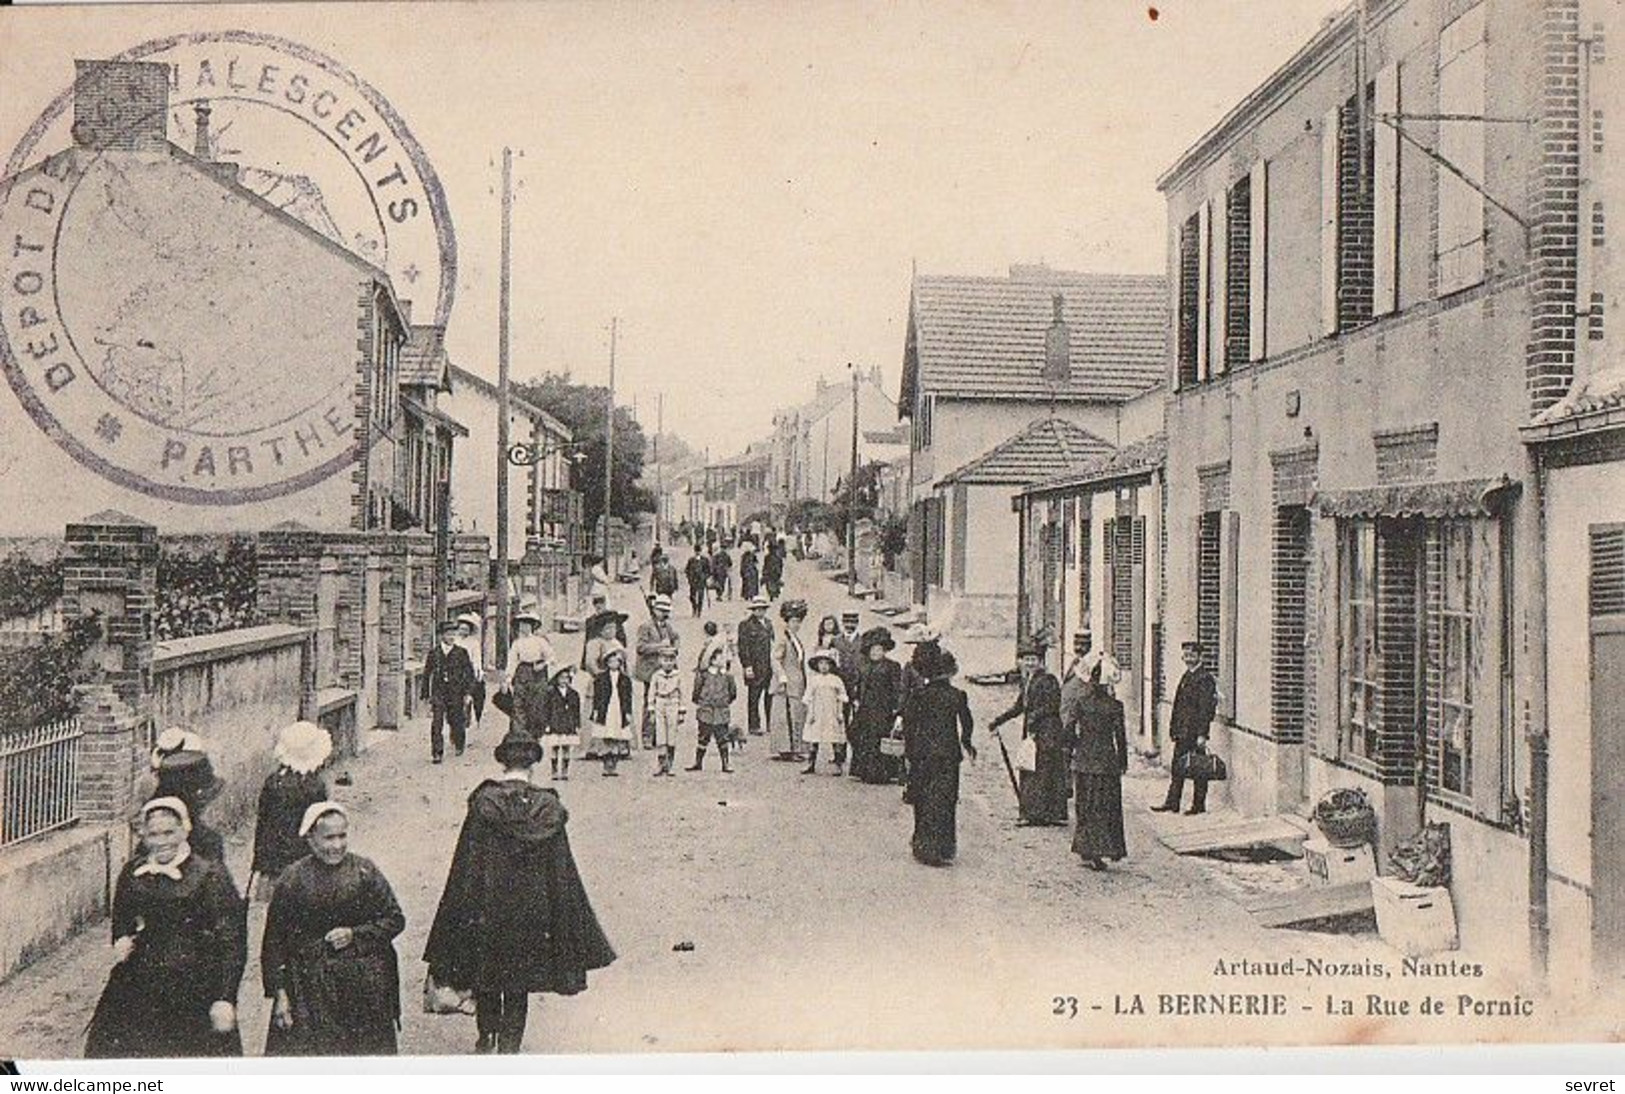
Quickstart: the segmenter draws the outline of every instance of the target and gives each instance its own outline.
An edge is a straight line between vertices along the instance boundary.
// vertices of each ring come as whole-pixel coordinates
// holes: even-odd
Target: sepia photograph
[[[1605,142],[1625,117],[1625,0],[395,0],[0,6],[0,1059],[51,1064],[203,1058],[250,1075],[256,1058],[535,1057],[1596,1044],[1625,1040],[1625,284],[1621,159]]]

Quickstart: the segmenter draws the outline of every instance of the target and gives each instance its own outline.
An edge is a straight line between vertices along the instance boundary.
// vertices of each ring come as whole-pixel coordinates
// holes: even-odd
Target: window
[[[1438,785],[1447,791],[1465,795],[1472,794],[1475,610],[1472,593],[1473,575],[1473,527],[1468,521],[1445,521],[1439,527],[1441,587],[1436,625],[1439,631],[1440,663],[1438,705]]]
[[[1186,387],[1195,384],[1198,378],[1197,367],[1198,316],[1201,300],[1199,281],[1201,270],[1198,244],[1199,216],[1192,214],[1181,227],[1179,233],[1179,272],[1177,328],[1177,386]]]
[[[1485,274],[1485,222],[1484,199],[1480,189],[1486,178],[1485,123],[1469,120],[1441,122],[1439,126],[1438,155],[1473,183],[1442,167],[1435,168],[1438,204],[1438,291],[1444,295],[1481,283]],[[1444,27],[1439,41],[1438,104],[1440,114],[1482,119],[1486,112],[1486,29],[1485,4],[1480,3]]]
[[[1377,536],[1374,521],[1350,521],[1342,526],[1341,619],[1341,641],[1344,717],[1342,746],[1345,753],[1371,760],[1377,759],[1379,727],[1377,700],[1381,668],[1379,650],[1377,575]]]
[[[1251,358],[1249,342],[1251,330],[1250,311],[1252,300],[1250,285],[1252,270],[1251,254],[1253,201],[1251,195],[1251,176],[1243,176],[1228,192],[1226,204],[1226,306],[1223,330],[1223,350],[1221,368],[1226,371],[1244,364]]]

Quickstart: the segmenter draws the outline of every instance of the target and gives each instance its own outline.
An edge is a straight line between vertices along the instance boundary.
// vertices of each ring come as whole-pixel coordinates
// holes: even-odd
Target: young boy
[[[673,766],[677,734],[687,715],[682,677],[677,667],[677,649],[667,644],[659,649],[659,666],[650,680],[647,693],[653,732],[654,746],[659,751],[659,765],[653,776],[674,776]]]
[[[731,706],[738,694],[737,685],[728,667],[726,647],[714,647],[710,651],[705,667],[697,671],[692,698],[695,705],[698,730],[698,744],[693,765],[684,770],[701,771],[708,744],[715,738],[723,772],[731,773],[729,754]]]

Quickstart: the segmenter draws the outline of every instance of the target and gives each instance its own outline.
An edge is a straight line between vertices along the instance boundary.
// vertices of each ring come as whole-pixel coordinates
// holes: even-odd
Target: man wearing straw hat
[[[649,603],[651,619],[639,626],[636,636],[636,656],[633,671],[634,678],[643,685],[642,719],[642,734],[645,747],[653,747],[653,725],[650,712],[649,695],[650,682],[660,667],[662,651],[669,646],[674,652],[680,648],[680,640],[676,629],[670,620],[673,604],[670,596],[662,593],[653,597]]]

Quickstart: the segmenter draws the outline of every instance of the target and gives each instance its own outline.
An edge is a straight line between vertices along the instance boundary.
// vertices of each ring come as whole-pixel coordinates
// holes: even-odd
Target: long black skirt
[[[1063,826],[1068,823],[1069,817],[1067,801],[1069,786],[1066,754],[1062,749],[1041,749],[1037,751],[1036,771],[1019,773],[1020,816],[1029,825]]]
[[[244,1055],[239,1031],[216,1033],[207,1015],[213,1001],[195,977],[176,976],[174,970],[148,965],[135,956],[113,968],[88,1028],[84,1055],[88,1058],[166,1057],[239,1057]]]
[[[914,858],[929,865],[944,865],[953,860],[957,852],[956,831],[956,817],[959,794],[959,763],[954,759],[926,759],[911,763],[909,771],[909,797],[914,811],[915,823],[912,844]]]
[[[1071,850],[1086,860],[1094,858],[1120,860],[1127,855],[1124,827],[1120,775],[1076,773],[1074,777],[1077,809],[1077,822]]]

